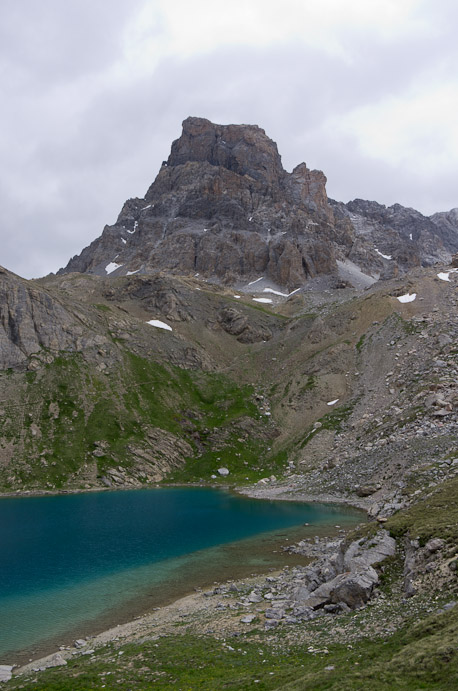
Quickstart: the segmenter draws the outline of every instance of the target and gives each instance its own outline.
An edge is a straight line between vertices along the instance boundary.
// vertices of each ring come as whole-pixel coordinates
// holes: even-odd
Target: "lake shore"
[[[318,503],[342,505],[356,508],[366,512],[370,509],[372,502],[371,498],[360,498],[355,496],[351,497],[328,493],[318,495],[295,489],[294,483],[277,483],[267,485],[258,483],[246,486],[240,485],[204,483],[164,484],[129,486],[78,488],[71,488],[47,490],[43,489],[19,490],[12,492],[0,492],[0,498],[12,498],[71,495],[99,492],[109,492],[167,488],[168,487],[197,487],[226,490],[232,493],[255,499],[282,501],[294,501],[306,503]]]
[[[371,506],[372,502],[370,498],[344,497],[340,495],[327,493],[318,495],[309,493],[296,489],[293,483],[261,485],[258,484],[244,487],[240,487],[233,489],[237,493],[252,498],[265,500],[286,501],[291,501],[309,503],[318,503],[347,506],[356,508],[361,510],[367,512]]]
[[[284,529],[275,537],[261,534],[250,539],[249,551],[253,553],[253,544],[257,543],[260,553],[277,553],[274,563],[261,565],[257,570],[251,566],[248,573],[241,573],[233,568],[216,575],[217,581],[209,578],[192,583],[175,595],[158,602],[143,600],[125,608],[125,616],[118,610],[67,634],[51,639],[43,646],[34,646],[29,650],[3,657],[5,663],[21,665],[20,669],[40,668],[48,665],[52,657],[59,653],[73,655],[77,651],[72,644],[78,638],[86,638],[93,645],[99,646],[120,636],[124,638],[139,635],[147,630],[151,633],[152,628],[160,628],[172,619],[176,622],[182,613],[183,606],[188,614],[208,610],[208,599],[203,600],[202,595],[194,591],[209,587],[213,588],[230,577],[232,581],[241,578],[245,580],[255,572],[257,579],[262,579],[276,569],[306,563],[304,559],[284,551],[284,547],[311,535],[335,536],[340,526],[307,524],[293,528]],[[262,500],[291,501],[300,501],[309,503],[323,502],[341,505],[346,502],[330,496],[316,498],[311,502],[311,497],[296,497],[285,493],[285,488],[276,492],[274,487],[264,488],[253,487],[230,489],[242,495]],[[351,520],[353,528],[357,522],[357,517]],[[231,557],[228,562],[234,564],[237,560]],[[39,656],[35,653],[34,648],[40,648]],[[31,658],[33,662],[25,662]]]

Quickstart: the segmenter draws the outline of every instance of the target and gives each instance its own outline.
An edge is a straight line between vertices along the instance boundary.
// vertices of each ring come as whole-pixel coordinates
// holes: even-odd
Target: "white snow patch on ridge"
[[[328,406],[332,406],[336,404],[339,400],[340,399],[335,399],[335,400],[328,402],[327,403]]]
[[[458,269],[453,269],[448,272],[442,272],[437,274],[438,278],[445,281],[450,281],[450,274],[453,273],[457,273],[458,271]]]
[[[122,267],[123,266],[122,264],[118,264],[114,262],[110,262],[110,263],[106,265],[105,270],[107,274],[111,274],[113,272],[117,269]]]
[[[377,253],[382,257],[385,259],[390,260],[392,259],[392,256],[390,255],[386,255],[381,252],[376,248],[374,248],[376,252]]]
[[[262,277],[259,278],[249,283],[248,282],[248,286],[254,285],[256,283],[262,280],[264,278]]]
[[[258,303],[272,304],[273,301],[269,298],[253,298],[253,301],[260,302]]]
[[[167,330],[172,331],[172,328],[167,324],[159,320],[157,320],[153,319],[146,322],[148,324],[155,327]]]
[[[402,303],[406,303],[413,302],[416,298],[416,293],[411,294],[407,293],[407,294],[397,297],[398,301]]]
[[[263,291],[265,293],[269,293],[284,297],[288,297],[288,294],[283,293],[270,288],[264,288]]]

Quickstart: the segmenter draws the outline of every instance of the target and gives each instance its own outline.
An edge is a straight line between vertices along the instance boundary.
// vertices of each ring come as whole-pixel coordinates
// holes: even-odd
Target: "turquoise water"
[[[309,523],[314,527],[355,522],[361,517],[354,511],[339,507],[253,500],[218,490],[203,488],[162,488],[156,489],[23,498],[5,498],[0,500],[0,664],[5,658],[5,653],[30,649],[66,633],[90,630],[90,622],[100,621],[113,622],[113,610],[120,612],[131,603],[142,601],[142,608],[156,604],[158,593],[186,592],[204,576],[207,583],[240,572],[236,567],[243,565],[246,571],[257,563],[264,564],[265,552],[272,552],[270,542],[266,549],[254,549],[250,538]]]

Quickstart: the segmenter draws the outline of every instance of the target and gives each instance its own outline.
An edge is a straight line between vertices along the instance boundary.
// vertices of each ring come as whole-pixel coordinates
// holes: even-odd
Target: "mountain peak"
[[[215,124],[204,118],[189,117],[183,121],[183,129],[181,137],[173,142],[170,155],[166,164],[173,167],[190,162],[207,162],[214,166],[220,166],[240,175],[246,175],[254,179],[271,185],[279,182],[285,172],[283,168],[276,144],[266,135],[264,130],[255,125],[221,125]]]
[[[366,275],[365,283],[369,284],[380,278],[388,278],[415,266],[447,260],[458,248],[457,221],[453,212],[428,218],[413,210],[397,205],[390,207],[358,199],[346,205],[328,200],[325,174],[299,163],[290,174],[284,170],[276,144],[256,125],[219,125],[197,116],[184,119],[181,136],[172,143],[170,155],[143,198],[130,199],[124,205],[115,224],[105,228],[101,236],[58,273],[75,271],[103,275],[146,274],[163,270],[177,274],[195,276],[234,285],[248,284],[262,276],[276,286],[292,291],[321,274],[329,275],[330,281],[353,280],[354,268]]]

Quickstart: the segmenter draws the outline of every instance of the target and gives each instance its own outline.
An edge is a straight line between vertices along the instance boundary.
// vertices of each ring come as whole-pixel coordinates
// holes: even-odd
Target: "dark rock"
[[[269,328],[264,328],[258,325],[254,325],[250,324],[247,316],[242,314],[234,308],[226,307],[221,310],[218,316],[218,322],[226,332],[237,337],[237,340],[243,343],[253,343],[272,339],[272,333]]]
[[[361,497],[364,497],[372,495],[376,490],[375,486],[365,485],[361,486],[356,489],[356,494]]]
[[[445,542],[443,539],[437,538],[433,538],[427,542],[424,548],[426,553],[431,554],[435,553],[441,549],[445,546]]]
[[[294,289],[316,275],[336,271],[334,242],[350,247],[352,242],[351,224],[347,218],[336,218],[328,202],[325,187],[326,179],[322,172],[309,170],[303,162],[290,174],[283,169],[276,145],[259,127],[246,125],[216,125],[202,118],[189,118],[184,121],[182,136],[172,144],[171,154],[144,198],[127,200],[114,226],[106,226],[101,236],[58,273],[77,271],[106,275],[106,267],[117,275],[135,271],[145,273],[160,269],[217,278],[230,283],[264,275],[280,285]]]

